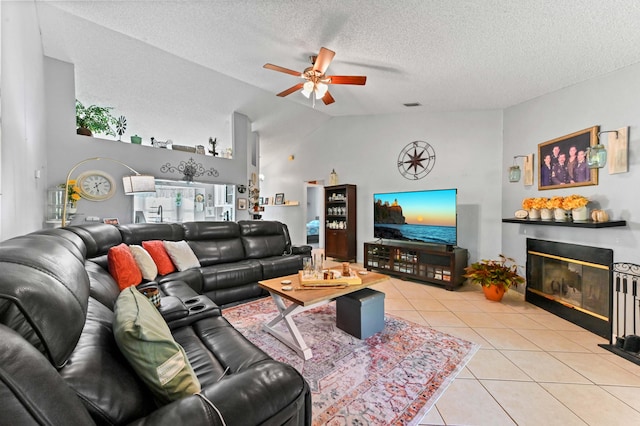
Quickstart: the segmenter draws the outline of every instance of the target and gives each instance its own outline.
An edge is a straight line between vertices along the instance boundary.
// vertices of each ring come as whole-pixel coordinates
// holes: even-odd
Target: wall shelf
[[[515,223],[531,225],[554,226],[558,226],[582,228],[605,228],[626,226],[627,224],[625,220],[609,221],[605,222],[583,221],[555,221],[551,220],[547,221],[543,220],[534,220],[511,218],[503,218],[502,223]]]

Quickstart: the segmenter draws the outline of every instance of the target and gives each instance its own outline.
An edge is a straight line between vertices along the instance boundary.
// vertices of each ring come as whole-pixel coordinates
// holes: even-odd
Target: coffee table
[[[345,286],[341,288],[335,287],[315,287],[311,288],[301,286],[298,274],[285,276],[258,282],[259,286],[269,292],[277,307],[279,313],[274,319],[263,325],[263,329],[291,348],[305,360],[312,359],[312,352],[305,342],[293,319],[294,315],[330,302],[341,296],[354,292],[390,278],[383,274],[365,271],[365,274],[359,274],[363,284]],[[288,334],[276,329],[275,326],[283,320],[289,333]],[[293,289],[288,291],[282,289],[284,280],[290,280]],[[288,308],[284,299],[294,302]]]

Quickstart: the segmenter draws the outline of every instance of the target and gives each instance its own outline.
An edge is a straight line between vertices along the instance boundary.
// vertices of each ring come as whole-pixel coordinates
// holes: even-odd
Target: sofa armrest
[[[182,300],[176,297],[163,297],[160,311],[171,330],[191,325],[195,322],[208,317],[220,316],[222,315],[220,307],[209,298],[203,295],[199,295],[185,300]],[[171,300],[167,305],[167,310],[172,312],[167,312],[167,317],[163,312],[163,307],[165,299]]]
[[[144,426],[148,425],[159,426],[173,426],[187,423],[194,426],[223,425],[222,421],[215,411],[204,399],[197,395],[192,395],[173,402],[167,405],[161,407],[146,417],[137,420],[129,424],[129,426]]]
[[[311,256],[312,246],[307,245],[303,245],[301,246],[292,246],[291,249],[291,253],[295,255],[300,255],[304,257],[309,257]]]

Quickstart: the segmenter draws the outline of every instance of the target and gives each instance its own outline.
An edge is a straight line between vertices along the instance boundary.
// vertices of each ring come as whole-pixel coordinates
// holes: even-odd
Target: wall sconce
[[[603,168],[605,165],[609,156],[609,174],[628,172],[628,127],[624,127],[616,130],[598,132],[598,141],[597,145],[587,148],[586,156],[589,168]],[[604,145],[600,142],[600,135],[604,133],[609,133],[608,142],[608,152]]]
[[[528,155],[517,155],[513,157],[513,165],[509,169],[508,178],[511,183],[519,182],[522,174],[521,170],[516,161],[517,158],[524,158],[524,164],[525,178],[524,185],[533,185],[533,153]]]
[[[69,181],[73,172],[82,164],[92,161],[104,160],[119,164],[125,167],[135,174],[130,176],[123,176],[123,184],[125,195],[134,195],[135,193],[146,192],[155,192],[155,180],[154,176],[148,175],[143,175],[121,161],[105,157],[93,157],[81,161],[72,166],[68,173],[65,181],[64,200],[61,223],[62,228],[66,226],[67,209],[67,205],[69,201]]]

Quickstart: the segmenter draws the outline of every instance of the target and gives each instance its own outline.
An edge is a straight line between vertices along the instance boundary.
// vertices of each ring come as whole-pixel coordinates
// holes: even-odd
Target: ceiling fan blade
[[[322,98],[322,102],[323,101],[325,105],[328,105],[335,102],[335,100],[332,96],[328,90]]]
[[[365,76],[326,76],[330,80],[328,84],[339,84],[360,85],[365,85],[367,77]]]
[[[317,57],[313,66],[313,71],[318,71],[322,74],[324,74],[332,60],[335,55],[335,52],[325,48],[321,47],[319,54]]]
[[[299,90],[303,88],[303,83],[299,83],[287,89],[282,92],[277,94],[277,96],[282,97],[284,97]]]
[[[268,63],[263,66],[264,68],[284,73],[300,77],[302,76],[300,72],[296,71],[286,68]]]

